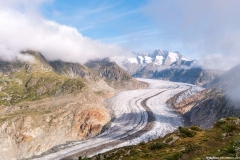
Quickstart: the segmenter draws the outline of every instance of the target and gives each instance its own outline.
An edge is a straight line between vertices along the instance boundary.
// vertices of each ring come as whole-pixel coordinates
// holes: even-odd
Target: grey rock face
[[[140,82],[135,79],[128,73],[119,66],[114,62],[112,62],[107,58],[103,60],[99,60],[91,61],[85,64],[92,72],[96,74],[100,77],[104,79],[107,83],[109,85],[114,88],[118,90],[122,90],[124,88],[131,89],[142,88],[146,88],[147,86],[147,84]]]
[[[22,69],[26,66],[25,65],[23,62],[19,61],[11,62],[5,61],[0,59],[0,74],[9,74],[15,71],[17,71]]]
[[[183,107],[189,106],[189,104],[194,104],[189,111],[184,114],[185,122],[189,125],[197,125],[203,128],[208,128],[212,126],[215,122],[222,118],[225,118],[231,116],[235,116],[240,117],[240,93],[239,83],[240,81],[240,64],[229,71],[223,74],[222,75],[206,85],[208,88],[197,95],[193,95],[196,97],[190,97],[185,100],[190,102]]]
[[[185,122],[189,125],[196,125],[201,127],[205,129],[210,127],[217,121],[223,118],[225,118],[231,116],[240,116],[240,106],[234,103],[224,95],[217,91],[213,89],[210,89],[208,93],[204,92],[206,95],[203,99],[199,100],[192,109],[188,112],[184,114]]]
[[[76,77],[82,77],[82,78],[86,76],[88,74],[87,72],[87,68],[84,66],[78,63],[72,63],[60,61],[52,61],[48,63],[51,65],[55,72],[56,72],[62,75],[68,76],[73,78]]]

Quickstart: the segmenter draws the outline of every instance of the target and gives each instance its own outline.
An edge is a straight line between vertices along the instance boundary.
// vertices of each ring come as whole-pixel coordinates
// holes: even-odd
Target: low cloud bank
[[[35,4],[28,0],[16,1],[11,1],[5,4],[2,0],[0,0],[0,19],[0,57],[5,60],[11,60],[19,56],[20,51],[27,50],[35,50],[40,52],[49,60],[61,60],[71,62],[77,62],[82,63],[86,62],[91,59],[102,58],[119,55],[125,52],[121,47],[114,45],[101,43],[101,42],[93,40],[90,38],[84,36],[78,32],[76,28],[71,27],[59,24],[53,21],[48,20],[43,18],[36,10],[37,6],[48,0],[38,0]],[[30,11],[26,10],[29,9]]]
[[[206,68],[209,68],[223,70],[228,70],[236,65],[240,63],[240,15],[240,1],[238,0],[189,0],[149,0],[145,8],[145,13],[153,18],[159,25],[160,29],[170,32],[166,35],[166,46],[174,42],[178,42],[185,50],[190,51],[201,60],[202,65]]]

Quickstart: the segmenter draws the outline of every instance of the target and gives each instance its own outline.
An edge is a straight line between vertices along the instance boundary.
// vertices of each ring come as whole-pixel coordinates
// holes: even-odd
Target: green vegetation
[[[84,86],[84,81],[80,78],[71,79],[67,77],[59,75],[54,72],[49,71],[45,72],[39,72],[27,73],[23,70],[13,72],[9,75],[5,75],[0,78],[0,107],[7,107],[11,105],[15,105],[22,102],[35,101],[47,98],[54,96],[58,96],[64,94],[69,94],[81,92],[81,91]],[[24,106],[20,106],[20,110],[11,113],[5,114],[0,118],[0,124],[1,124],[12,119],[24,116],[30,115],[33,117],[37,117],[38,115],[42,115],[48,113],[49,111],[44,109],[40,110],[36,110],[28,108],[25,104]]]
[[[201,131],[202,129],[200,127],[196,126],[191,126],[190,129],[196,131]]]
[[[181,127],[178,128],[180,133],[180,137],[186,138],[187,137],[194,137],[196,134],[196,132],[192,131],[187,128],[179,126]]]
[[[161,142],[155,142],[157,143],[153,143],[150,147],[149,149],[151,150],[155,150],[162,149],[165,145],[165,143]]]
[[[98,95],[102,95],[103,93],[103,91],[95,91],[97,92],[93,92]]]
[[[25,70],[19,70],[21,71],[16,71],[10,75],[3,77],[0,78],[0,85],[1,89],[0,94],[0,105],[12,105],[25,101],[33,101],[42,99],[57,95],[74,93],[80,91],[84,86],[83,80],[79,78],[75,79],[70,79],[67,77],[62,76],[50,71],[46,72],[38,72],[28,73],[27,74]]]
[[[143,160],[147,159],[152,160],[179,160],[206,159],[206,157],[240,157],[240,119],[238,118],[231,117],[229,118],[223,119],[215,123],[214,127],[207,130],[203,130],[197,126],[193,126],[188,128],[184,127],[180,127],[174,132],[169,134],[162,138],[157,139],[146,143],[142,141],[139,145],[120,148],[89,158],[90,159],[101,160],[99,159],[110,160],[120,159],[125,160]],[[170,145],[169,142],[173,142]]]
[[[27,107],[25,107],[20,110],[16,111],[12,113],[6,114],[2,117],[0,119],[0,124],[1,124],[12,119],[20,119],[22,115],[27,116],[36,117],[41,116],[41,115],[50,113],[50,111],[45,109],[38,110],[34,109],[31,109]]]
[[[173,137],[168,137],[165,141],[165,143],[168,143],[172,141],[173,139]]]
[[[183,155],[183,153],[182,152],[179,152],[175,153],[166,157],[165,159],[168,160],[176,160],[180,159]]]
[[[82,80],[80,79],[68,79],[62,86],[63,92],[66,93],[71,94],[69,93],[74,93],[81,90],[84,86],[84,84]]]

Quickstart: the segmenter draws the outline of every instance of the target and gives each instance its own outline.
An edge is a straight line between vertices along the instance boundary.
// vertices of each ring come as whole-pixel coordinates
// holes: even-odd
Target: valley
[[[135,145],[155,139],[163,137],[168,134],[175,132],[179,126],[190,126],[195,125],[203,129],[207,129],[213,126],[215,122],[223,118],[234,116],[238,116],[240,112],[238,103],[239,99],[238,95],[232,96],[238,89],[234,84],[239,81],[238,78],[239,66],[237,66],[216,79],[207,83],[212,77],[205,82],[204,88],[194,83],[175,82],[165,80],[153,79],[134,78],[116,63],[107,58],[100,60],[92,60],[84,64],[66,62],[62,61],[49,61],[39,52],[29,50],[21,53],[19,55],[31,57],[34,61],[22,61],[17,59],[11,62],[2,60],[0,62],[0,71],[1,75],[0,90],[2,94],[0,98],[0,146],[3,150],[0,150],[1,159],[27,160],[34,159],[78,159],[78,157],[91,156],[109,151],[116,148]],[[229,79],[230,75],[235,75],[233,79]],[[196,75],[195,78],[203,79]],[[232,81],[229,85],[228,81]]]
[[[148,0],[94,1],[29,0],[0,0],[0,160],[147,160],[199,160],[214,156],[218,159],[229,156],[231,160],[240,158],[240,39],[240,6],[240,0],[224,1],[215,0],[209,1],[191,1],[187,0],[177,1]]]
[[[189,90],[193,92],[200,92],[202,88],[194,85],[157,80],[143,79],[137,79],[150,84],[147,89],[132,90],[120,92],[116,95],[108,100],[108,108],[112,113],[113,116],[112,121],[108,129],[104,132],[94,137],[84,141],[73,142],[60,146],[54,151],[48,151],[39,156],[34,158],[38,160],[43,159],[78,159],[79,156],[92,156],[119,147],[137,144],[141,142],[162,137],[171,132],[172,132],[184,124],[182,117],[167,106],[166,101],[178,93]]]

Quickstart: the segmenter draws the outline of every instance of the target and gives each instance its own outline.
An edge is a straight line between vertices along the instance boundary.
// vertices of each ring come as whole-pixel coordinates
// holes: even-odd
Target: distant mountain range
[[[171,52],[160,50],[156,50],[152,53],[148,53],[144,52],[134,53],[133,51],[132,55],[135,57],[129,58],[127,60],[128,63],[141,65],[148,64],[153,64],[157,66],[170,66],[189,65],[194,61],[189,59],[188,59],[182,55],[178,52]]]
[[[148,78],[168,80],[176,82],[182,82],[194,84],[201,86],[211,81],[223,73],[222,71],[214,70],[206,70],[199,66],[191,67],[197,60],[192,60],[182,55],[178,52],[171,52],[160,50],[156,50],[151,53],[139,52],[141,53],[132,53],[132,57],[127,58],[122,64],[128,73],[129,73],[134,77]]]

